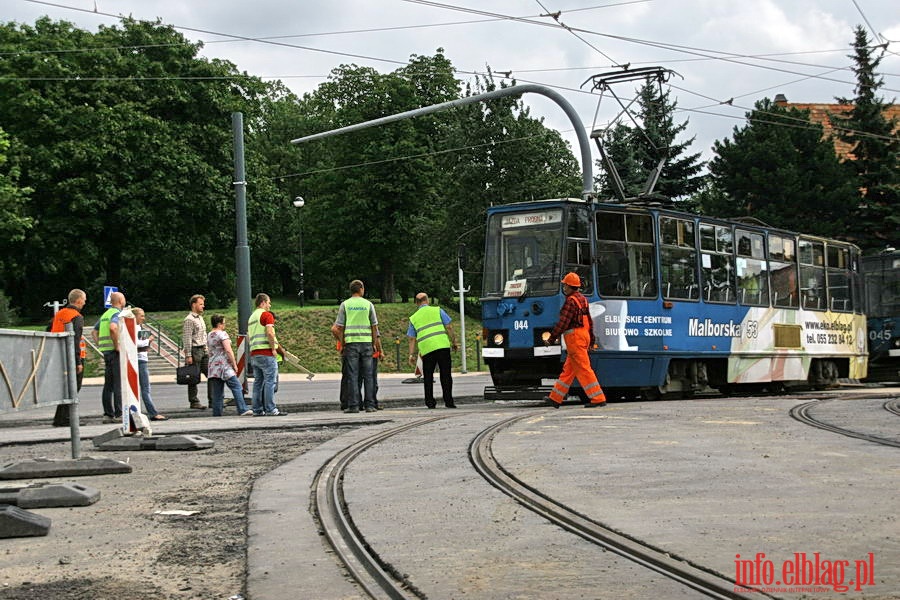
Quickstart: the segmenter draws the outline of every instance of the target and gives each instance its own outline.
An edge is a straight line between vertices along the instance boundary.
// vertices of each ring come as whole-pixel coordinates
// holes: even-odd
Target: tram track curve
[[[611,529],[564,505],[524,482],[508,471],[495,459],[491,446],[497,433],[515,423],[534,416],[533,411],[498,422],[482,431],[471,441],[469,448],[470,461],[476,470],[491,484],[526,508],[568,531],[590,542],[712,598],[727,599],[747,598],[748,596],[735,591],[735,582],[721,577],[700,567],[675,559],[666,553]],[[772,597],[758,591],[754,596]]]
[[[368,449],[397,434],[447,418],[442,416],[418,420],[385,430],[363,439],[345,448],[336,454],[319,469],[313,481],[311,497],[311,510],[329,544],[353,579],[360,585],[371,598],[380,599],[404,600],[425,597],[419,590],[392,566],[384,562],[370,546],[354,523],[347,508],[343,492],[343,478],[347,466]]]
[[[881,445],[900,448],[900,441],[885,438],[844,428],[818,419],[810,413],[813,408],[827,402],[833,402],[835,398],[826,398],[814,400],[794,407],[789,411],[790,416],[801,423],[817,428],[844,436],[858,439]],[[888,399],[882,406],[886,411],[900,415],[900,402],[895,399]]]
[[[900,400],[896,399],[888,399],[883,405],[884,409],[900,417]]]

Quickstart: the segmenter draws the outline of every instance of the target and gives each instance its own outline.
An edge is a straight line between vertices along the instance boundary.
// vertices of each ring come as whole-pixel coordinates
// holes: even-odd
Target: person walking
[[[103,423],[113,423],[122,418],[122,393],[119,357],[119,344],[118,340],[119,326],[119,315],[126,303],[125,295],[120,292],[112,292],[109,297],[110,307],[101,317],[92,332],[92,338],[103,355],[104,363],[104,383],[101,395],[104,418]]]
[[[133,308],[132,311],[135,317],[136,331],[136,341],[140,394],[150,421],[163,421],[169,419],[158,412],[153,402],[151,394],[149,371],[149,361],[148,350],[154,336],[150,330],[143,327],[146,318],[145,311],[141,308]]]
[[[547,403],[556,408],[564,401],[575,378],[577,378],[589,401],[584,407],[606,406],[606,397],[591,366],[588,351],[594,344],[593,322],[589,310],[589,304],[584,295],[580,293],[581,279],[575,272],[569,272],[561,281],[566,300],[560,310],[560,317],[544,345],[555,344],[562,334],[565,341],[567,356],[561,373],[549,395],[544,398]]]
[[[275,356],[278,345],[275,334],[275,322],[274,315],[270,312],[271,300],[267,294],[261,293],[255,297],[255,310],[248,320],[248,333],[251,365],[254,373],[254,381],[252,391],[252,409],[255,416],[280,416],[288,414],[278,409],[275,403],[275,393],[278,377],[278,367]]]
[[[76,389],[80,392],[82,386],[84,373],[84,361],[86,357],[86,345],[83,335],[84,319],[81,312],[86,302],[86,293],[80,289],[72,289],[68,294],[66,306],[58,311],[54,316],[50,328],[50,332],[65,332],[65,325],[71,322],[74,334],[73,338],[76,369]],[[70,426],[70,405],[62,404],[57,406],[53,422],[54,427]]]
[[[380,340],[377,334],[377,315],[373,304],[363,297],[365,292],[364,283],[359,280],[352,280],[349,286],[351,297],[340,304],[337,316],[331,330],[333,337],[337,340],[342,359],[342,374],[346,374],[345,386],[347,413],[359,413],[361,406],[367,412],[376,412],[373,364],[373,354],[381,351]],[[364,398],[360,392],[361,383],[365,388]]]
[[[456,351],[458,347],[456,337],[450,324],[452,320],[442,308],[430,306],[428,295],[422,291],[414,297],[418,309],[409,317],[410,322],[407,332],[409,340],[409,363],[416,364],[416,345],[422,357],[422,372],[426,407],[434,409],[436,405],[433,390],[433,376],[436,365],[440,372],[440,379],[444,404],[448,408],[456,408],[452,395],[451,350]]]
[[[203,316],[205,308],[205,296],[196,293],[190,299],[190,313],[183,319],[182,342],[186,365],[199,364],[200,371],[204,376],[208,375],[207,329]],[[189,384],[187,388],[189,407],[193,409],[201,410],[212,406],[209,387],[207,384],[207,406],[203,406],[198,399],[198,384]]]
[[[212,330],[208,335],[209,373],[207,383],[211,388],[213,416],[222,416],[224,411],[224,386],[228,385],[234,399],[238,416],[250,416],[254,414],[246,405],[240,381],[237,377],[237,364],[230,338],[226,330],[225,317],[220,314],[216,314],[211,317]]]

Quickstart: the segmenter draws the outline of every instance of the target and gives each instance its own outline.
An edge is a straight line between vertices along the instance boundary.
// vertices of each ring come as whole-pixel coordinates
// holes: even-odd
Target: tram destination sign
[[[503,215],[501,225],[502,229],[507,229],[536,226],[561,223],[562,219],[562,209],[553,209],[544,211]]]

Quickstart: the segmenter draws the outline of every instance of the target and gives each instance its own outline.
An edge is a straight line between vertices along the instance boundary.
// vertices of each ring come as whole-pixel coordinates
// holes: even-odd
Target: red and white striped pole
[[[142,429],[142,421],[140,411],[140,386],[138,372],[136,336],[136,321],[131,308],[127,308],[119,313],[119,328],[118,326],[120,365],[120,379],[122,386],[122,428],[124,433],[128,434]]]
[[[236,354],[237,370],[237,377],[241,384],[245,397],[248,393],[246,366],[246,362],[247,336],[242,334],[238,334],[237,339],[237,350]]]

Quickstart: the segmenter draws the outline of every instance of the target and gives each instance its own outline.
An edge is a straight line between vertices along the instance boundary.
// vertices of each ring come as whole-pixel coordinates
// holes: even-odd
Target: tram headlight
[[[493,344],[498,347],[502,346],[505,340],[503,334],[499,333],[495,333],[492,339]]]
[[[541,335],[541,341],[545,343],[548,343],[551,337],[551,333],[548,331],[544,331]]]

